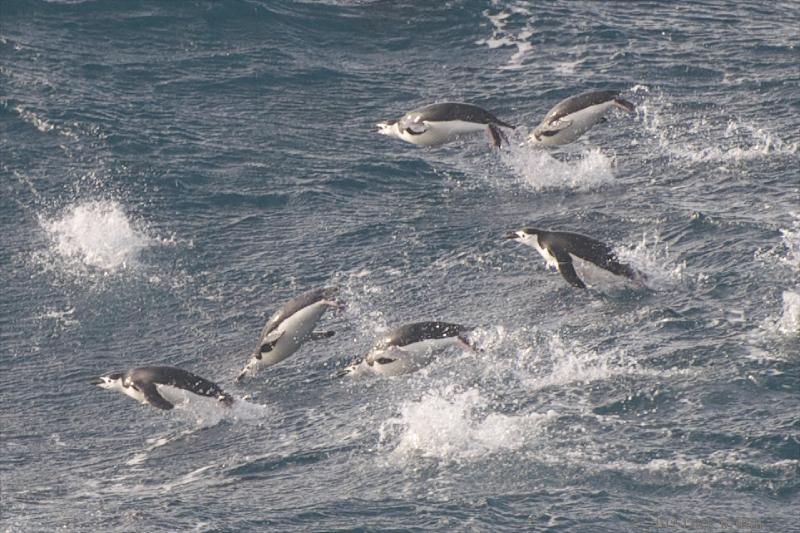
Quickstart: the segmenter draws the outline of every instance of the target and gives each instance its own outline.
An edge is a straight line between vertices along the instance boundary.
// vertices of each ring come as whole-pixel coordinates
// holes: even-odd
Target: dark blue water
[[[0,195],[2,292],[0,527],[5,531],[226,531],[391,530],[486,531],[800,530],[800,48],[800,9],[796,2],[707,2],[700,5],[569,2],[536,5],[519,2],[55,2],[4,0],[0,5]],[[405,377],[341,381],[329,377],[389,327],[420,319],[442,319],[476,326],[482,353],[447,352],[424,370]],[[613,243],[621,256],[649,274],[649,290],[599,280],[589,292],[572,289],[531,250],[501,240],[506,231],[529,225],[578,231]],[[324,284],[337,284],[349,306],[323,323],[338,335],[313,344],[241,387],[232,383],[267,316],[294,294]],[[492,151],[481,136],[436,149],[421,149],[374,133],[374,123],[427,103],[444,100],[473,102],[518,125],[510,152]],[[242,400],[231,412],[191,405],[165,413],[89,385],[92,376],[145,364],[177,365],[216,381]],[[591,89],[619,89],[638,106],[634,118],[615,112],[572,146],[546,153],[522,144],[528,132],[559,99]]]

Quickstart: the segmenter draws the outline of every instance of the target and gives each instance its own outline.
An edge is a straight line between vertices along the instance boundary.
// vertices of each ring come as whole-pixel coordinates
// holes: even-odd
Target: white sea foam
[[[561,161],[555,158],[546,151],[532,146],[523,145],[503,154],[503,161],[511,168],[519,183],[535,190],[551,188],[592,189],[614,181],[614,159],[606,155],[598,148],[594,148],[581,153],[578,158]]]
[[[535,32],[529,22],[531,13],[528,8],[521,4],[509,6],[494,14],[489,9],[482,12],[492,25],[492,33],[490,37],[477,40],[475,44],[484,45],[491,49],[511,47],[516,49],[502,69],[518,69],[522,67],[526,58],[533,49],[533,45],[529,41]],[[519,21],[526,21],[516,29],[509,28],[509,21],[515,22]],[[516,27],[520,24],[511,24]]]
[[[779,333],[789,336],[800,336],[800,292],[792,290],[783,291],[783,310],[781,316],[776,324],[776,328]]]
[[[95,268],[108,273],[137,266],[140,252],[160,240],[148,235],[134,224],[119,203],[114,201],[91,201],[70,206],[59,216],[52,219],[41,219],[40,223],[52,241],[55,254],[66,260],[87,267]]]
[[[795,281],[794,287],[782,291],[782,313],[778,316],[770,316],[762,323],[762,328],[772,335],[779,335],[791,337],[800,337],[800,286],[796,285],[797,276],[800,275],[800,216],[794,214],[794,221],[790,229],[782,229],[782,247],[779,249],[761,250],[756,253],[756,258],[770,264],[777,264],[789,270],[791,278]]]
[[[536,437],[546,421],[556,417],[552,410],[545,414],[508,415],[492,412],[487,401],[476,388],[461,391],[451,385],[429,391],[419,400],[406,402],[401,405],[399,416],[389,419],[381,425],[380,432],[381,446],[391,449],[392,460],[403,463],[410,456],[418,456],[455,461],[470,460],[483,457],[489,454],[518,449]]]
[[[48,133],[54,131],[60,134],[73,139],[77,139],[78,137],[71,129],[64,127],[57,127],[45,118],[43,118],[38,114],[26,109],[19,105],[16,105],[13,109],[20,117],[24,121],[32,125],[38,130],[43,133]]]
[[[636,106],[642,125],[642,130],[651,142],[655,142],[658,152],[671,158],[693,163],[719,163],[723,168],[730,164],[778,155],[795,156],[798,152],[798,143],[785,143],[778,135],[761,125],[734,119],[724,114],[724,110],[714,110],[690,115],[667,95],[659,93],[651,94],[648,87],[639,85],[633,88],[631,92],[648,95]]]
[[[786,248],[786,254],[781,258],[781,262],[787,266],[795,273],[800,274],[800,215],[795,214],[793,224],[791,229],[781,229],[783,246]]]

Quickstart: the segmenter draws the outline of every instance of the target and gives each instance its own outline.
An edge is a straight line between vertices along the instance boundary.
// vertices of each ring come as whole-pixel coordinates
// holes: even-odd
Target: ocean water
[[[342,1],[132,2],[4,0],[0,4],[0,256],[2,260],[0,383],[0,531],[556,531],[800,531],[800,8],[796,2],[610,3],[452,0],[448,2]],[[404,377],[349,380],[331,378],[389,327],[421,319],[439,319],[474,325],[480,353],[444,352],[427,368]],[[609,242],[650,278],[647,290],[600,280],[588,291],[573,290],[530,249],[501,240],[505,232],[528,225],[581,232]],[[267,317],[289,297],[322,284],[339,285],[346,310],[326,316],[321,327],[338,331],[239,386],[233,382]],[[429,150],[375,134],[374,123],[434,101],[468,101],[518,125],[509,150],[493,151],[481,136]],[[218,382],[240,400],[231,411],[193,404],[165,413],[88,384],[95,375],[147,364],[176,365]],[[551,106],[566,96],[593,89],[617,89],[638,106],[634,117],[615,111],[573,145],[550,151],[533,150],[523,140]]]

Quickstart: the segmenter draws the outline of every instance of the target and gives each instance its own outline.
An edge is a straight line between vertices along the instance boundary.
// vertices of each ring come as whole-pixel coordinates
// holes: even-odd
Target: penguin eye
[[[388,364],[393,362],[397,359],[386,358],[382,357],[377,359],[374,361],[381,365],[385,364]]]

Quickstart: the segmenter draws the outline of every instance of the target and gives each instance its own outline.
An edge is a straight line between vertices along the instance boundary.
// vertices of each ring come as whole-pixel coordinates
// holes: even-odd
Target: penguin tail
[[[497,125],[503,127],[508,128],[514,130],[516,129],[516,126],[498,119],[496,122]]]
[[[613,100],[615,106],[631,114],[635,113],[635,105],[632,103],[619,97],[618,97]]]

